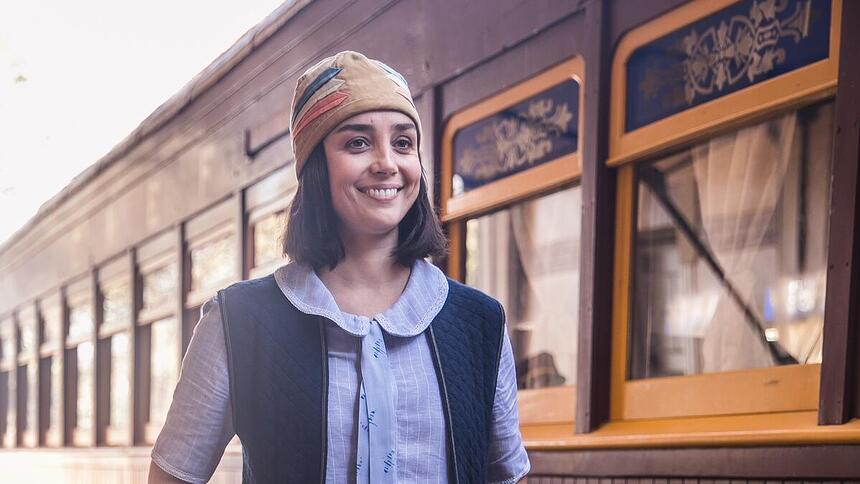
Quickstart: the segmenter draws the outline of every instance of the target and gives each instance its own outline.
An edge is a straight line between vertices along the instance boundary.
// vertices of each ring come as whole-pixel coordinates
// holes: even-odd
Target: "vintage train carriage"
[[[384,60],[406,74],[425,126],[424,159],[450,240],[450,256],[437,262],[451,275],[483,289],[505,303],[517,364],[522,430],[533,463],[529,482],[600,480],[846,481],[860,478],[860,336],[858,332],[858,165],[860,158],[860,68],[851,55],[860,47],[860,3],[846,0],[552,1],[297,0],[286,4],[253,29],[107,155],[44,206],[37,216],[0,248],[0,458],[6,479],[54,482],[142,482],[150,448],[160,428],[201,303],[228,282],[269,273],[283,262],[278,239],[295,184],[289,140],[288,106],[297,76],[317,59],[347,47]],[[235,482],[240,470],[240,443],[231,442],[213,482]]]

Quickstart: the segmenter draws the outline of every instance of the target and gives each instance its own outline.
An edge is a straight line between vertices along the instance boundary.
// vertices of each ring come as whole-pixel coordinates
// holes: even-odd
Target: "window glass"
[[[174,262],[148,273],[143,276],[143,307],[147,309],[155,308],[175,302],[177,294],[178,270],[178,264]]]
[[[70,320],[68,338],[73,339],[92,337],[93,333],[93,328],[94,322],[91,302],[77,305],[70,307],[69,320]]]
[[[233,236],[228,234],[223,237],[197,248],[191,250],[190,255],[192,267],[192,290],[215,286],[234,277],[236,268],[237,248]]]
[[[10,390],[10,383],[9,372],[5,371],[0,372],[0,446],[2,446],[3,440],[8,428],[10,404],[10,400],[9,396]]]
[[[93,424],[94,374],[94,346],[92,341],[88,341],[78,345],[76,349],[77,367],[78,372],[77,377],[76,427],[79,429],[91,429]]]
[[[269,215],[257,221],[253,226],[254,248],[254,267],[260,267],[277,261],[282,258],[280,241],[283,231],[285,223],[285,211],[280,211]]]
[[[130,284],[127,282],[106,284],[103,288],[103,300],[102,304],[104,325],[121,325],[128,324],[131,318],[131,295]]]
[[[27,365],[26,394],[25,400],[26,402],[26,414],[25,429],[28,431],[35,431],[38,411],[38,393],[37,389],[38,379],[38,365],[36,361],[32,361]]]
[[[637,168],[639,194],[635,250],[634,298],[630,339],[629,375],[633,379],[767,367],[777,365],[820,362],[826,273],[832,126],[832,103],[815,105],[713,138],[674,155]]]
[[[498,299],[505,307],[507,326],[515,352],[518,387],[524,389],[575,384],[576,373],[579,275],[581,189],[572,187],[549,195],[516,204],[495,213],[466,221],[466,282]]]
[[[129,424],[129,398],[131,391],[131,387],[129,379],[130,365],[130,340],[128,332],[120,332],[111,337],[110,348],[111,357],[110,384],[110,402],[109,425],[116,429],[126,429]]]
[[[49,306],[43,311],[43,318],[44,326],[43,339],[44,343],[55,344],[59,341],[62,328],[62,314],[59,306],[55,305]]]
[[[178,376],[179,366],[179,344],[178,323],[176,319],[172,317],[155,322],[151,326],[151,372],[150,395],[150,422],[159,423],[164,421],[170,404]]]
[[[27,318],[26,320],[22,320],[20,326],[20,353],[29,356],[33,352],[36,334],[34,324],[34,320]]]

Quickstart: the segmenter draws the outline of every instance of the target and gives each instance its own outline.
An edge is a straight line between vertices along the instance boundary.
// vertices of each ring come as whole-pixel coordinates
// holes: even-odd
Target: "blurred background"
[[[860,477],[860,324],[857,320],[858,164],[860,157],[860,63],[845,62],[860,46],[859,2],[843,0],[336,0],[153,2],[5,2],[0,5],[0,476],[0,482],[145,483],[151,447],[161,429],[202,304],[219,289],[239,280],[267,276],[284,263],[280,239],[297,182],[290,143],[290,104],[298,75],[324,57],[348,48],[386,62],[406,77],[423,124],[422,161],[451,250],[435,261],[450,277],[480,288],[503,303],[515,355],[521,430],[532,462],[531,483],[710,482],[840,482]],[[210,482],[241,481],[241,442],[232,440]]]

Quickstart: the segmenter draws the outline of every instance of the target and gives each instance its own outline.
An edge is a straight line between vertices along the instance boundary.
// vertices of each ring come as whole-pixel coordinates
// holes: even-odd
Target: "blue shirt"
[[[355,426],[358,412],[360,336],[366,335],[372,318],[383,328],[395,390],[396,433],[398,445],[397,465],[399,482],[445,483],[448,475],[445,423],[441,398],[429,345],[422,333],[441,309],[448,292],[448,281],[439,269],[423,260],[413,266],[406,288],[397,301],[382,313],[371,318],[353,315],[340,311],[332,295],[314,272],[305,266],[290,264],[276,270],[275,279],[286,298],[302,312],[322,316],[329,320],[327,328],[329,374],[328,391],[328,427],[326,481],[332,483],[355,482],[356,445]],[[210,478],[233,434],[226,350],[217,299],[213,298],[205,304],[187,352],[167,420],[152,452],[153,461],[171,475],[192,483],[205,482]],[[493,411],[493,423],[488,475],[489,482],[515,483],[529,471],[529,462],[519,433],[514,362],[509,339],[506,334],[503,344]]]

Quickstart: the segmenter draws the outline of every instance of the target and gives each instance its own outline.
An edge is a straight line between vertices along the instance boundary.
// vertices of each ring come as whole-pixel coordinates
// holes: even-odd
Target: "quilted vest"
[[[238,283],[218,293],[227,348],[233,423],[243,447],[243,483],[305,483],[325,482],[326,467],[328,370],[324,318],[303,313],[294,307],[279,289],[272,275]],[[450,481],[460,483],[485,482],[491,431],[492,412],[504,326],[504,315],[498,302],[476,290],[449,279],[449,293],[444,306],[425,332],[430,345],[445,411],[447,443]]]

